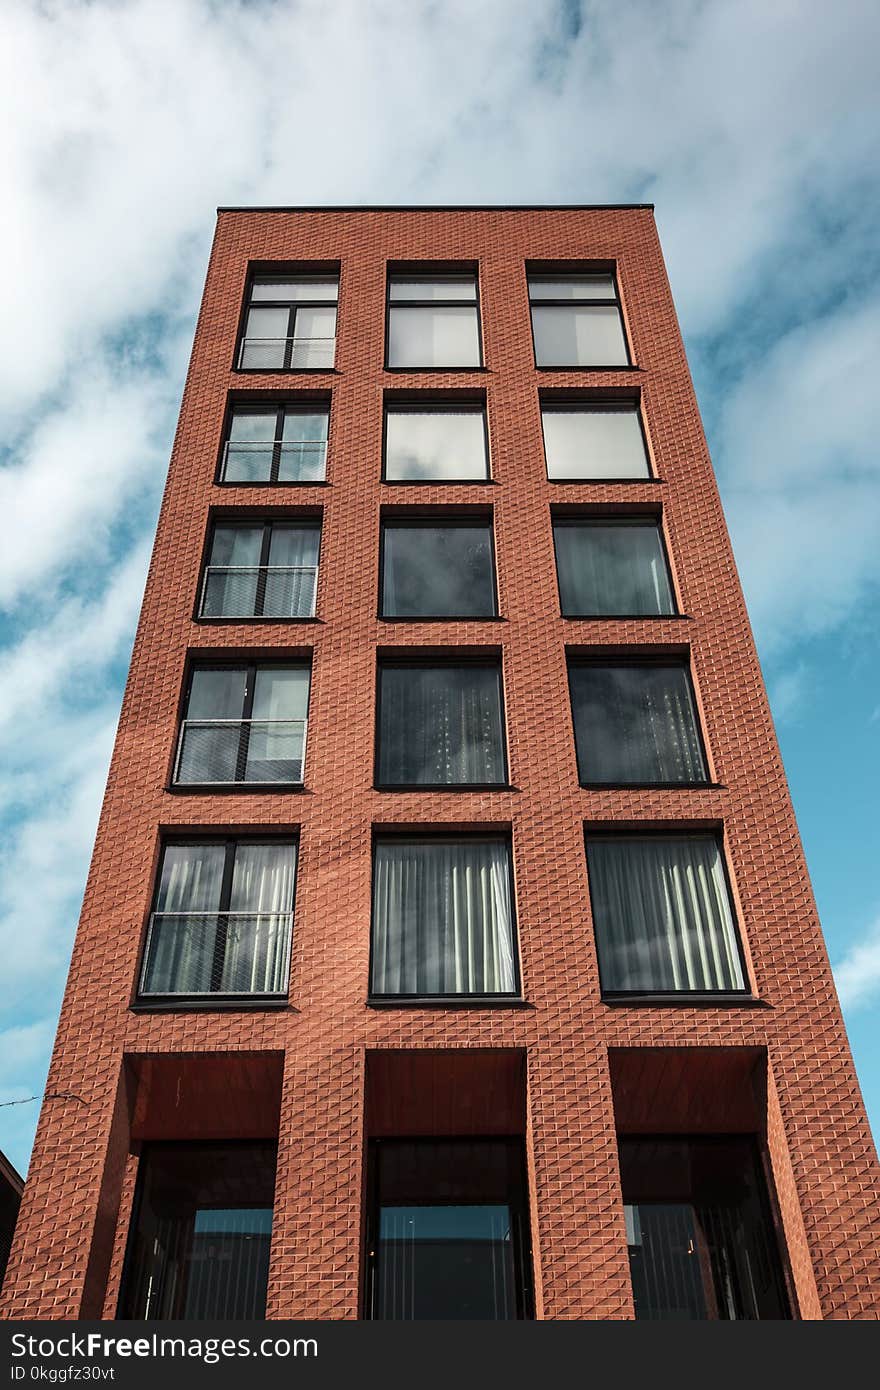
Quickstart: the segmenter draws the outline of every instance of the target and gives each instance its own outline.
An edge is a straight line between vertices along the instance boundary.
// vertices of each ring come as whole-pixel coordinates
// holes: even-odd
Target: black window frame
[[[372,1008],[416,1007],[437,1005],[462,1008],[508,1007],[524,1004],[512,831],[508,825],[501,825],[495,830],[487,828],[472,832],[464,823],[460,833],[450,827],[438,831],[417,826],[407,830],[390,828],[374,829],[371,841],[370,907],[370,930],[367,985],[367,1004]],[[506,847],[511,909],[511,945],[514,973],[514,988],[509,991],[490,993],[378,993],[373,990],[376,848],[379,843],[457,844],[463,841],[474,843],[504,843]]]
[[[525,1136],[518,1134],[484,1134],[466,1135],[435,1134],[367,1136],[365,1159],[365,1202],[362,1271],[362,1316],[365,1321],[377,1320],[372,1315],[377,1253],[379,1244],[380,1196],[378,1166],[378,1156],[384,1144],[448,1144],[473,1145],[480,1142],[503,1143],[511,1151],[515,1150],[518,1173],[516,1200],[509,1203],[513,1219],[514,1233],[512,1246],[517,1277],[515,1288],[518,1315],[515,1321],[529,1321],[535,1318],[532,1218],[528,1173],[528,1156]],[[445,1204],[439,1200],[435,1205]]]
[[[503,655],[468,652],[460,656],[453,651],[445,651],[433,657],[422,648],[412,648],[413,655],[385,654],[381,649],[377,652],[376,669],[373,773],[373,787],[374,791],[407,793],[420,792],[430,793],[435,792],[463,793],[508,792],[514,789],[511,782],[508,749],[506,702]],[[382,672],[386,669],[434,669],[438,667],[461,668],[491,668],[497,670],[499,680],[501,757],[505,781],[486,783],[383,783],[379,777],[381,750],[380,745],[382,686]]]
[[[541,421],[541,437],[546,481],[553,486],[633,486],[659,484],[664,481],[654,471],[654,461],[650,450],[641,394],[619,395],[607,392],[580,393],[562,397],[539,391],[539,410]],[[568,414],[591,413],[596,409],[618,413],[634,412],[640,430],[647,472],[639,475],[605,477],[597,476],[555,477],[551,475],[544,426],[544,413]]]
[[[404,402],[384,400],[383,405],[381,483],[393,487],[477,487],[493,485],[491,451],[488,416],[485,399],[479,402],[470,400],[457,403],[446,398],[439,400],[426,394],[424,402],[410,399]],[[396,479],[387,477],[387,427],[389,414],[408,414],[438,414],[473,414],[482,416],[484,456],[486,468],[485,477],[464,479]]]
[[[414,269],[396,264],[386,267],[384,371],[395,373],[455,373],[482,372],[486,370],[483,339],[479,266],[469,263],[457,268],[448,265],[432,269],[430,265]],[[473,306],[475,310],[478,344],[478,363],[473,365],[434,366],[416,365],[393,366],[389,364],[391,311],[392,307],[391,290],[393,281],[397,279],[413,282],[436,283],[443,280],[460,280],[473,276],[474,294]],[[403,309],[458,308],[471,304],[470,299],[434,299],[395,301],[394,307]]]
[[[380,518],[377,618],[384,623],[476,623],[505,621],[500,612],[494,520],[494,512],[489,508],[474,513],[450,506],[441,511],[413,513],[381,511]],[[446,526],[451,529],[489,529],[493,614],[487,615],[428,615],[397,616],[384,614],[385,544],[385,528],[437,530]]]
[[[728,862],[723,826],[701,826],[690,823],[659,827],[653,822],[629,822],[624,826],[586,824],[584,830],[584,849],[591,920],[599,983],[600,1000],[604,1004],[619,1006],[659,1005],[685,1007],[702,1006],[720,1008],[761,1005],[754,985],[744,945],[744,925],[737,910],[737,899],[734,895],[731,868]],[[640,840],[649,838],[675,840],[701,838],[713,839],[717,848],[733,929],[733,936],[744,983],[741,990],[648,990],[616,991],[607,989],[602,985],[601,955],[592,881],[589,869],[589,840],[615,841]]]
[[[662,621],[679,620],[687,616],[682,611],[672,571],[662,514],[644,510],[632,513],[588,511],[574,512],[561,512],[551,507],[551,526],[556,574],[557,596],[560,616],[566,621]],[[557,528],[581,529],[602,526],[623,528],[649,527],[655,530],[659,538],[661,554],[673,607],[671,613],[571,613],[564,610],[555,532]]]
[[[534,364],[536,370],[544,372],[628,372],[640,370],[634,359],[630,337],[623,311],[617,266],[605,264],[573,269],[569,266],[560,270],[531,270],[526,266],[527,295]],[[542,365],[538,361],[532,310],[535,304],[545,307],[570,308],[614,305],[617,311],[627,361],[623,364],[576,364]],[[546,298],[532,300],[532,282],[582,279],[591,276],[611,278],[614,297]]]
[[[237,374],[251,375],[330,374],[336,371],[336,355],[339,333],[339,300],[341,281],[341,265],[332,269],[294,268],[288,271],[277,268],[266,270],[252,268],[247,277],[232,369]],[[333,361],[329,366],[313,367],[295,367],[290,364],[294,348],[296,313],[298,308],[336,308],[336,331],[334,335]],[[288,309],[288,332],[285,344],[283,366],[248,367],[240,365],[247,337],[247,325],[250,308]],[[336,298],[332,300],[322,299],[291,301],[287,299],[253,301],[253,287],[258,282],[289,283],[296,280],[321,282],[335,277],[337,289]]]
[[[139,953],[134,985],[129,1007],[132,1012],[205,1012],[233,1010],[287,1009],[289,1005],[293,965],[293,946],[297,893],[299,884],[301,833],[298,827],[293,833],[244,833],[239,835],[174,833],[162,836],[157,859],[153,886]],[[211,846],[221,846],[224,850],[224,865],[217,916],[228,919],[236,853],[239,845],[294,846],[296,855],[292,900],[290,908],[290,932],[286,986],[283,992],[267,994],[206,992],[190,994],[142,994],[141,990],[146,966],[150,924],[157,909],[166,849],[170,847]],[[215,966],[221,963],[220,943],[225,947],[229,920],[218,931],[214,952]]]
[[[280,402],[275,398],[263,404],[252,399],[245,401],[229,401],[225,415],[222,440],[214,480],[216,486],[234,488],[258,488],[275,487],[284,488],[327,487],[327,467],[329,455],[331,402],[327,397],[317,401],[287,400]],[[229,437],[233,419],[237,416],[249,415],[266,415],[275,413],[275,433],[272,441],[264,441],[273,447],[269,478],[259,480],[227,479],[225,475],[229,446],[232,442]],[[327,421],[327,434],[324,443],[324,477],[318,480],[279,479],[283,439],[284,422],[287,415],[314,415],[325,414]]]
[[[291,515],[252,515],[237,512],[230,514],[212,512],[209,518],[193,611],[193,622],[214,626],[254,623],[268,624],[315,623],[320,621],[317,612],[318,588],[323,538],[323,516],[321,512],[310,515],[300,513]],[[260,574],[257,585],[257,601],[265,603],[265,570],[273,568],[268,563],[273,529],[287,527],[318,530],[318,559],[316,563],[314,613],[308,616],[274,617],[260,613],[237,616],[204,615],[201,611],[204,600],[206,577],[210,565],[210,558],[217,526],[263,526],[263,534],[259,562]]]
[[[718,790],[718,784],[713,780],[711,763],[695,690],[689,653],[657,653],[650,650],[644,654],[636,651],[613,652],[604,654],[592,653],[575,648],[566,650],[566,671],[570,711],[579,787],[584,789],[602,791],[679,790]],[[653,782],[606,782],[584,779],[580,765],[574,703],[571,681],[571,671],[575,668],[616,668],[620,667],[680,669],[684,671],[690,700],[696,737],[706,774],[704,779],[699,781]]]
[[[175,794],[288,794],[305,790],[305,766],[308,749],[308,727],[313,685],[314,669],[311,650],[306,656],[284,659],[285,649],[280,649],[277,657],[255,659],[244,653],[239,660],[191,655],[186,665],[178,711],[177,727],[170,768],[165,790]],[[180,783],[175,779],[180,759],[182,730],[188,707],[194,673],[200,670],[244,670],[246,674],[246,690],[241,719],[237,765],[246,758],[257,673],[261,668],[307,669],[309,673],[309,692],[305,719],[306,731],[302,762],[302,780],[297,782],[262,782],[241,780],[230,783]]]

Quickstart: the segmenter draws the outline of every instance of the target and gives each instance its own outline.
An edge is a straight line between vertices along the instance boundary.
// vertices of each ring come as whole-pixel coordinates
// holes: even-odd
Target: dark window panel
[[[569,674],[580,780],[586,783],[693,783],[707,780],[688,671],[683,666],[637,665],[602,666],[572,664]]]
[[[381,786],[502,784],[506,782],[500,669],[496,666],[389,666],[380,667],[380,702],[377,779]]]
[[[382,616],[387,618],[494,617],[496,613],[491,525],[396,526],[389,522],[383,528]]]
[[[675,608],[659,525],[652,522],[598,521],[558,523],[553,527],[562,614],[571,617],[606,616],[657,616],[674,614]]]

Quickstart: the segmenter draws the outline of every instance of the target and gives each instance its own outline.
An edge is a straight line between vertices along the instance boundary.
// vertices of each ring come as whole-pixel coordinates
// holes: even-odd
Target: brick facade
[[[384,1050],[521,1050],[527,1070],[527,1142],[537,1317],[552,1319],[633,1317],[617,1159],[615,1105],[634,1052],[679,1058],[691,1106],[682,1122],[698,1126],[700,1084],[718,1091],[725,1057],[737,1078],[754,1063],[763,1078],[762,1121],[798,1315],[810,1318],[875,1318],[880,1307],[875,1155],[844,1029],[650,208],[591,209],[220,211],[125,698],[47,1088],[32,1161],[1,1306],[7,1318],[114,1317],[141,1134],[173,1133],[174,1112],[144,1120],[146,1075],[186,1087],[188,1057],[195,1069],[191,1101],[201,1137],[248,1132],[248,1103],[229,1118],[223,1067],[231,1053],[252,1058],[253,1092],[271,1075],[280,1089],[279,1150],[268,1316],[303,1319],[358,1317],[361,1278],[365,1100],[369,1057]],[[300,832],[289,1008],[135,1012],[132,1002],[163,832],[270,828]],[[373,828],[424,826],[504,827],[511,834],[524,1005],[370,1007],[367,1002]],[[584,849],[584,824],[720,827],[756,1003],[613,1005],[601,1002]],[[428,648],[501,652],[511,787],[492,791],[382,791],[373,789],[376,652]],[[569,648],[687,648],[711,767],[710,787],[587,791],[578,784],[564,653]],[[187,655],[242,652],[311,654],[312,682],[304,792],[168,792]],[[380,508],[477,506],[493,511],[501,621],[383,622],[376,617]],[[192,620],[209,513],[219,507],[323,514],[316,622],[207,624]],[[584,503],[659,507],[682,617],[628,620],[560,618],[549,508]],[[250,263],[339,263],[339,324],[335,371],[282,374],[231,371]],[[435,373],[383,370],[387,262],[478,263],[485,370]],[[635,369],[605,372],[535,369],[524,262],[615,262]],[[488,484],[392,486],[380,482],[383,392],[455,390],[486,394],[492,473]],[[230,391],[286,398],[317,391],[332,400],[326,485],[218,488],[215,472]],[[656,479],[612,484],[547,482],[538,390],[638,390]],[[716,1095],[712,1124],[723,1129],[730,1084]]]

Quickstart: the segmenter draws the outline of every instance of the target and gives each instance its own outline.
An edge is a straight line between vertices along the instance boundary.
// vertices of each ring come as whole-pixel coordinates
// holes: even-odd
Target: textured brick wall
[[[114,1311],[136,1165],[108,1148],[124,1055],[276,1050],[286,1053],[269,1315],[303,1318],[358,1315],[365,1051],[372,1048],[514,1047],[527,1049],[530,1179],[539,1315],[549,1318],[632,1317],[608,1064],[608,1047],[755,1046],[768,1049],[772,1070],[769,1147],[803,1315],[876,1318],[878,1309],[876,1166],[651,213],[623,211],[221,213],[48,1086],[80,1097],[45,1102],[3,1300],[8,1317],[75,1317],[82,1309],[93,1229],[107,1203],[120,1205],[104,1314]],[[162,829],[272,827],[301,831],[289,1010],[138,1015],[129,1010]],[[372,825],[497,824],[512,829],[525,1008],[366,1007]],[[600,1002],[583,841],[584,822],[720,824],[759,1006],[610,1007]],[[502,647],[511,789],[487,792],[380,792],[372,789],[376,647]],[[565,646],[687,644],[718,788],[587,792],[578,786],[566,679]],[[312,651],[313,675],[305,794],[169,794],[165,789],[187,653],[238,651]],[[199,626],[191,617],[210,506],[321,507],[324,512],[316,623]],[[494,507],[501,622],[383,623],[375,618],[379,513],[381,504]],[[559,617],[549,507],[584,502],[660,504],[684,619],[579,622]],[[292,377],[230,372],[249,260],[342,262],[336,372]],[[386,260],[479,261],[485,372],[388,374],[382,370]],[[524,261],[573,259],[616,260],[637,371],[539,373],[533,366]],[[333,393],[327,486],[220,490],[213,481],[228,392],[245,387],[274,394],[319,389]],[[494,481],[486,486],[392,487],[380,484],[383,389],[447,390],[452,386],[486,391]],[[658,481],[597,486],[547,483],[537,393],[539,387],[638,387]]]

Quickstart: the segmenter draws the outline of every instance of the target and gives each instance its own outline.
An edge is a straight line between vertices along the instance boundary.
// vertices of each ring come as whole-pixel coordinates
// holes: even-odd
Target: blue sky
[[[0,953],[0,1101],[20,1099],[42,1090],[88,862],[218,203],[505,202],[653,201],[829,948],[869,1110],[880,1125],[880,896],[875,801],[880,735],[880,459],[880,397],[874,379],[880,324],[878,10],[873,0],[675,0],[565,0],[98,0],[16,0],[0,14],[0,175],[3,187],[0,376]],[[0,1108],[0,1148],[24,1171],[39,1107]]]

